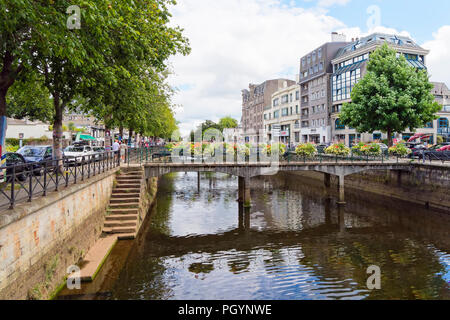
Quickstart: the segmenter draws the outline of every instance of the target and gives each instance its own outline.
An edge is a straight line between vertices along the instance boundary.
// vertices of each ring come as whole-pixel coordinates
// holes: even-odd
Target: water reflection
[[[119,273],[114,279],[92,287],[89,298],[108,299],[416,299],[449,299],[450,257],[449,229],[450,216],[422,209],[410,204],[358,192],[346,194],[348,205],[344,208],[336,205],[336,194],[330,194],[323,188],[307,184],[304,177],[282,175],[252,180],[252,209],[245,209],[237,204],[237,179],[220,174],[202,174],[199,191],[196,173],[166,175],[160,182],[157,204],[138,239],[124,255],[124,248],[119,247],[114,250],[110,259],[124,261]],[[366,288],[367,268],[371,265],[379,265],[382,275],[382,289],[371,291]],[[86,294],[89,288],[80,294]]]

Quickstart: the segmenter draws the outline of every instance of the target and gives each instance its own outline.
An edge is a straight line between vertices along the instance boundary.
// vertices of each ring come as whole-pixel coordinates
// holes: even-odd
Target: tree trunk
[[[62,146],[62,136],[63,132],[62,128],[63,112],[63,106],[61,103],[60,98],[58,93],[53,94],[54,102],[54,106],[55,112],[53,126],[53,154],[54,158],[58,160],[58,169],[61,173],[63,171],[62,162],[63,155]]]
[[[387,130],[388,142],[388,147],[392,147],[393,146],[392,131],[393,130],[389,129]]]
[[[2,147],[0,156],[0,158],[3,153],[5,153],[5,142],[7,126],[6,115],[6,98],[7,90],[3,89],[4,90],[0,90],[0,144]]]
[[[132,140],[133,130],[131,127],[129,130],[129,138],[128,145],[130,145]]]
[[[120,125],[119,128],[119,138],[123,140],[123,134],[124,130],[123,125]]]

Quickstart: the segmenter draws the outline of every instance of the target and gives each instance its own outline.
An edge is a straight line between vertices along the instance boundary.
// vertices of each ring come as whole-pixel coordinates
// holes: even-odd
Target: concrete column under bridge
[[[338,205],[344,205],[346,204],[345,199],[345,176],[343,175],[337,175],[338,179],[338,192],[339,196]],[[325,187],[329,189],[331,186],[331,174],[327,173],[324,173],[324,183]]]
[[[250,178],[239,177],[238,182],[238,193],[239,197],[238,202],[243,203],[244,207],[251,207],[251,203],[250,182]]]

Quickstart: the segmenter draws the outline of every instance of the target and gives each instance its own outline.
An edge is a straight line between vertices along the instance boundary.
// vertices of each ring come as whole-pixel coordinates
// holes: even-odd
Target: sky
[[[424,48],[431,51],[426,60],[432,81],[445,82],[450,88],[450,1],[445,0],[247,0],[178,0],[177,5],[172,7],[172,24],[184,29],[184,35],[189,38],[192,51],[189,56],[174,56],[170,62],[173,73],[169,79],[170,83],[177,91],[174,98],[176,118],[180,123],[181,134],[185,135],[205,120],[217,121],[224,116],[231,116],[241,121],[241,90],[248,88],[249,83],[259,84],[268,79],[285,78],[295,80],[298,73],[300,58],[324,43],[331,41],[331,32],[345,33],[348,42],[353,38],[364,36],[376,31],[409,36]]]

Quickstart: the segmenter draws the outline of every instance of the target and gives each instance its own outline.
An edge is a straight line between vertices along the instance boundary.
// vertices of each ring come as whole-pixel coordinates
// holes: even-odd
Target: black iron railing
[[[125,153],[125,163],[130,164],[159,163],[213,163],[219,161],[223,163],[256,163],[277,161],[281,163],[301,162],[304,163],[310,162],[319,163],[371,163],[375,162],[380,163],[414,161],[416,160],[406,156],[390,155],[383,153],[379,155],[363,155],[351,152],[348,156],[332,155],[323,153],[319,153],[312,156],[307,156],[297,155],[292,149],[283,154],[280,154],[279,158],[275,159],[269,155],[263,155],[259,148],[251,148],[250,151],[251,156],[248,155],[228,154],[224,151],[220,150],[218,155],[214,154],[210,155],[203,153],[198,150],[191,152],[188,150],[179,150],[173,152],[164,147],[151,147],[149,148],[135,148],[127,149]],[[450,161],[450,152],[441,152],[440,155],[432,154],[427,158],[431,161],[441,161],[444,163]]]
[[[0,210],[8,208],[12,209],[17,203],[26,201],[30,202],[34,199],[41,196],[45,196],[50,192],[58,191],[61,188],[67,187],[72,184],[76,184],[90,178],[113,169],[120,166],[120,159],[118,153],[110,152],[106,152],[80,157],[65,157],[61,159],[46,160],[39,162],[14,164],[1,167],[0,176],[3,182],[0,183]]]

